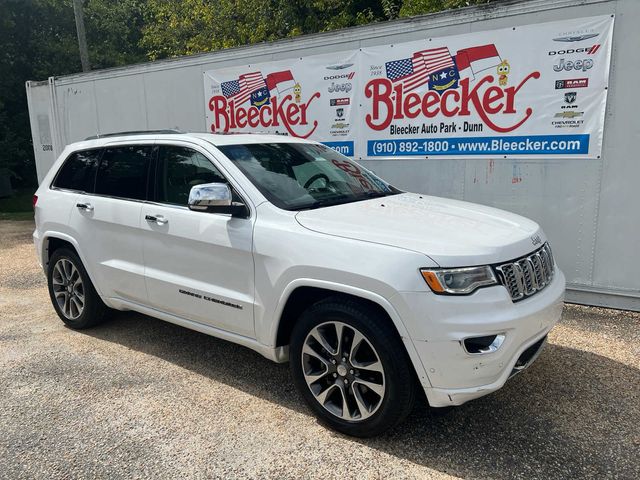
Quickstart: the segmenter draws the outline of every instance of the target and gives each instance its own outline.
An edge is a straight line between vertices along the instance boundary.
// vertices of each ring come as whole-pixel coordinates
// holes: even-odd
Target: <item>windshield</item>
[[[300,210],[335,205],[396,194],[401,192],[349,159],[324,145],[299,143],[265,143],[261,144],[226,145],[218,147],[252,182],[268,200],[280,208],[288,210]]]

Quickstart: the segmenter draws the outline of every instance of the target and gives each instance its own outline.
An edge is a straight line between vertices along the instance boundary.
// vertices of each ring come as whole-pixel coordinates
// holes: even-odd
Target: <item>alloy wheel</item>
[[[336,321],[323,323],[312,329],[305,339],[301,356],[304,378],[315,399],[329,412],[339,418],[352,422],[362,421],[372,416],[379,409],[385,396],[385,377],[384,370],[380,357],[373,346],[360,331],[349,325]]]
[[[60,258],[53,267],[52,284],[55,298],[60,310],[67,319],[74,320],[81,316],[84,310],[85,302],[85,294],[84,287],[80,273],[72,261],[66,258]]]

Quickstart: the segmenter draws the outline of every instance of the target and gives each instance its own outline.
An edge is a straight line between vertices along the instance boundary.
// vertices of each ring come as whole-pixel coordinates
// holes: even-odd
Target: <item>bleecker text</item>
[[[521,117],[513,125],[501,126],[492,121],[494,115],[518,115],[515,102],[516,95],[529,80],[539,78],[541,73],[534,71],[525,77],[518,85],[504,88],[492,84],[495,76],[489,75],[480,80],[471,89],[469,78],[459,81],[460,89],[450,89],[441,94],[435,91],[428,91],[421,95],[414,92],[404,94],[402,83],[395,85],[386,78],[371,79],[365,86],[365,96],[372,99],[372,111],[364,119],[369,127],[377,131],[387,129],[393,120],[412,119],[421,116],[431,118],[441,115],[446,117],[469,116],[473,110],[491,130],[503,133],[513,131],[526,122],[533,112],[532,107],[527,107]]]
[[[254,106],[244,107],[235,105],[233,100],[229,101],[222,95],[212,96],[209,102],[209,109],[212,113],[213,122],[210,126],[211,132],[227,132],[231,129],[242,129],[248,127],[255,128],[260,127],[278,127],[282,125],[287,131],[289,135],[302,138],[307,138],[314,132],[318,125],[318,120],[314,120],[311,126],[305,129],[294,129],[294,127],[308,125],[307,113],[309,105],[316,99],[320,97],[320,92],[315,92],[306,103],[300,104],[293,102],[293,95],[287,95],[280,99],[274,96],[270,98],[270,103],[260,107]]]

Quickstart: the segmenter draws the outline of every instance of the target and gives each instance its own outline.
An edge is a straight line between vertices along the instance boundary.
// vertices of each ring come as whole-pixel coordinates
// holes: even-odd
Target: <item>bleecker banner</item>
[[[356,53],[348,52],[342,55],[319,55],[296,59],[206,71],[204,77],[207,102],[207,124],[210,132],[267,132],[288,135],[320,141],[348,156],[354,156],[354,143],[357,123],[354,96],[358,86],[358,76],[356,72]]]
[[[337,55],[322,55],[207,71],[204,75],[208,130],[215,132],[242,131],[272,132],[320,141],[345,154],[359,158],[438,157],[466,158],[525,157],[564,158],[598,158],[601,154],[614,18],[609,15],[525,26],[366,48]]]
[[[460,157],[533,156],[573,158],[578,157],[597,158],[601,151],[613,25],[612,16],[591,18],[532,25],[363,49],[361,70],[363,74],[362,144],[366,157],[426,157],[437,156]]]

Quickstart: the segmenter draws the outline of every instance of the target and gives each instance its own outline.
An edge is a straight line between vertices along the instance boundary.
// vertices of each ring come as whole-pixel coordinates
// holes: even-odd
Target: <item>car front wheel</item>
[[[292,334],[290,349],[290,365],[296,387],[319,419],[324,423],[345,434],[361,437],[377,435],[401,422],[411,410],[415,398],[416,388],[412,366],[397,332],[388,318],[376,309],[365,303],[342,297],[334,297],[315,304],[303,313]]]

